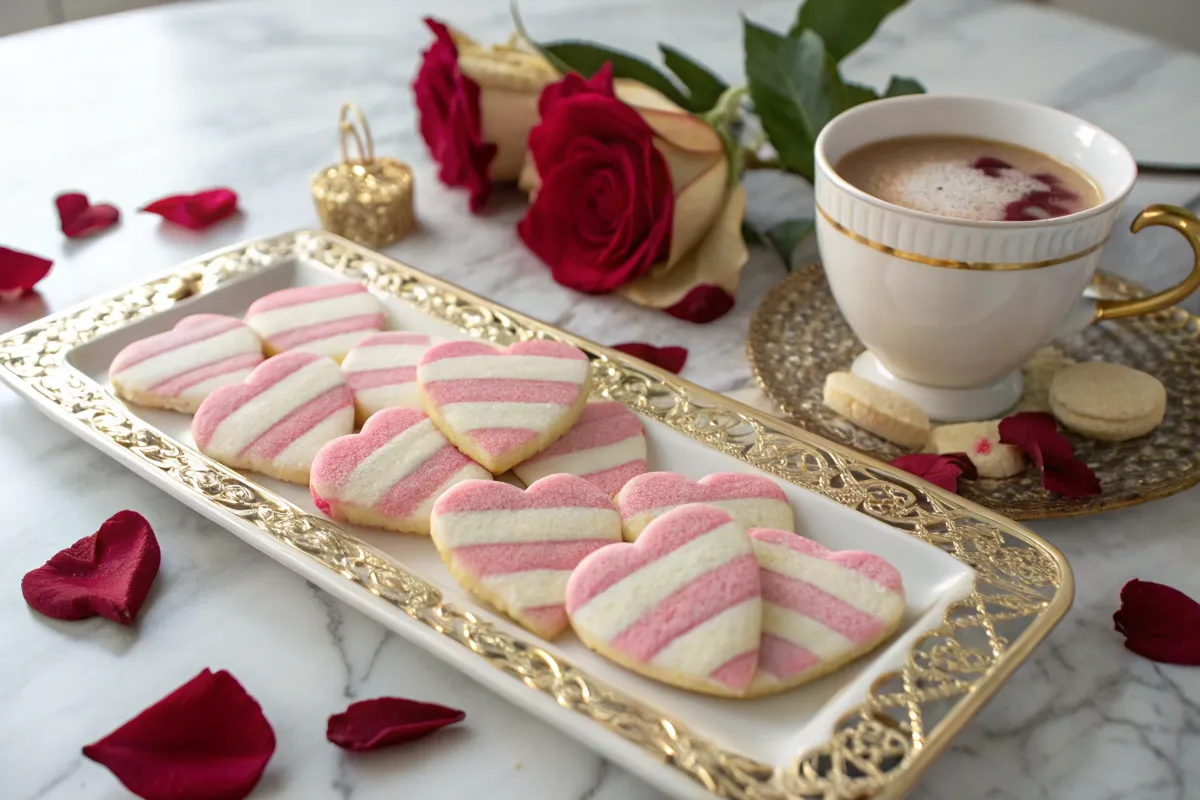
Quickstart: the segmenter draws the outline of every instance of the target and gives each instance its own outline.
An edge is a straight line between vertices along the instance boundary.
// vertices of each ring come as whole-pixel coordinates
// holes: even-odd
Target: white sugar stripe
[[[428,383],[446,380],[493,378],[558,381],[580,383],[588,376],[589,365],[587,360],[539,356],[507,355],[503,356],[468,356],[445,358],[418,367],[422,382]]]
[[[261,351],[261,345],[253,332],[244,327],[239,326],[223,333],[185,346],[165,351],[117,373],[123,382],[128,385],[140,383],[146,385],[156,384],[194,369],[241,353]]]
[[[285,307],[253,315],[245,321],[266,338],[285,331],[354,316],[381,313],[380,303],[369,292],[346,295],[331,299],[323,299]]]
[[[355,395],[356,401],[361,408],[368,411],[377,410],[388,407],[409,407],[421,410],[422,406],[415,382],[407,383],[393,384],[356,390]]]
[[[425,345],[388,345],[364,346],[360,344],[347,359],[344,369],[348,372],[393,368],[401,366],[415,366],[423,353],[429,348]]]
[[[762,633],[771,634],[808,649],[822,659],[832,659],[844,654],[855,647],[853,642],[839,633],[823,625],[816,620],[784,607],[768,602],[763,602],[763,612]]]
[[[481,402],[477,403],[454,403],[440,407],[440,411],[452,430],[463,432],[493,428],[515,428],[542,431],[546,429],[563,414],[565,406],[553,403]]]
[[[349,433],[353,428],[353,408],[348,406],[332,413],[308,431],[295,440],[272,460],[276,464],[292,465],[311,464],[317,453],[326,443],[339,436]]]
[[[214,453],[237,453],[282,419],[285,415],[342,383],[340,371],[331,363],[324,361],[314,361],[293,372],[237,409],[217,425],[207,449]]]
[[[535,459],[518,466],[518,473],[527,484],[546,475],[564,472],[579,475],[588,475],[626,464],[632,461],[646,460],[645,438],[639,433],[635,433],[629,438],[609,445]]]
[[[610,641],[656,606],[660,602],[693,580],[741,555],[751,552],[740,527],[734,523],[726,523],[668,553],[617,582],[594,597],[574,612],[573,617],[582,628],[605,641]]]
[[[753,650],[759,646],[759,620],[761,612],[761,599],[756,597],[724,610],[676,638],[653,657],[650,663],[664,668],[676,670],[692,675],[707,676],[735,655]],[[721,643],[720,647],[714,647],[714,643]]]
[[[558,507],[515,510],[465,512],[440,515],[439,536],[445,545],[454,548],[478,544],[559,541],[601,538],[607,534],[617,542],[619,521],[614,509]]]
[[[755,553],[761,568],[812,584],[823,591],[864,612],[879,619],[892,619],[898,604],[902,605],[903,601],[899,595],[886,589],[868,577],[855,570],[845,568],[831,562],[803,554],[781,545],[753,540]]]
[[[706,504],[725,511],[742,523],[744,527],[771,528],[791,531],[794,526],[794,518],[790,506],[786,503],[769,498],[744,498],[740,499],[713,501],[700,501]],[[659,516],[678,506],[672,505],[644,512],[652,517]]]
[[[383,446],[375,450],[354,468],[339,495],[341,500],[365,508],[373,507],[387,494],[394,484],[425,464],[433,454],[450,444],[430,420],[424,419],[396,436]]]
[[[292,351],[310,352],[333,357],[340,357],[355,346],[360,339],[374,332],[374,328],[364,328],[362,329],[303,343],[287,348]]]
[[[504,598],[512,606],[523,609],[564,603],[567,580],[571,574],[571,570],[559,570],[539,569],[486,577],[481,581],[488,590]]]

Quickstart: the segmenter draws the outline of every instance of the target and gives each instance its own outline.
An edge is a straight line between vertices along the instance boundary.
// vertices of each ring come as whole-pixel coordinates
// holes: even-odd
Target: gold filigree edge
[[[561,706],[586,715],[721,796],[756,799],[899,797],[1066,612],[1073,594],[1071,571],[1060,553],[1033,534],[988,511],[914,481],[890,467],[611,350],[554,329],[327,233],[301,232],[232,247],[191,262],[163,276],[78,309],[43,319],[0,339],[0,369],[105,438],[167,474],[174,481],[376,595],[415,620],[465,646],[532,689],[551,695]],[[865,702],[841,719],[829,741],[783,768],[726,751],[661,714],[595,680],[570,663],[443,601],[437,588],[402,570],[336,525],[310,514],[140,422],[116,398],[65,362],[70,348],[226,282],[295,258],[307,259],[396,297],[479,338],[500,342],[537,337],[554,337],[581,346],[593,359],[599,392],[731,456],[870,515],[949,552],[977,571],[975,590],[948,609],[940,625],[917,638],[903,669],[878,678]]]

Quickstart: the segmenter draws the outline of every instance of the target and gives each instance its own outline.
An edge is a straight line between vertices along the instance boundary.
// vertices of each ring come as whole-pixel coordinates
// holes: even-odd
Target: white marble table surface
[[[482,39],[502,39],[510,32],[506,1],[426,3],[377,0],[252,0],[180,4],[0,39],[0,243],[56,259],[39,301],[0,309],[0,332],[235,240],[316,224],[306,185],[310,174],[333,159],[338,104],[354,98],[371,117],[380,151],[414,163],[423,231],[389,251],[471,289],[601,342],[641,340],[690,348],[686,377],[726,392],[749,380],[743,349],[748,315],[783,270],[766,252],[753,255],[735,311],[712,326],[694,326],[611,299],[587,298],[557,286],[513,235],[521,201],[511,194],[481,219],[468,219],[464,195],[439,188],[415,131],[409,86],[418,52],[428,40],[419,15],[432,7]],[[78,751],[207,666],[232,670],[261,702],[281,737],[256,798],[491,797],[530,800],[649,800],[661,794],[327,596],[70,436],[7,392],[0,392],[0,474],[5,516],[0,538],[0,797],[10,800],[126,797],[112,776]],[[1125,652],[1109,621],[1121,584],[1133,577],[1166,582],[1200,596],[1200,489],[1146,506],[1090,518],[1032,525],[1069,555],[1079,587],[1070,616],[926,775],[913,796],[930,800],[1068,798],[1177,799],[1200,797],[1200,671],[1156,665]],[[1020,96],[1075,112],[1115,132],[1143,160],[1200,162],[1200,57],[1041,7],[979,0],[916,0],[845,66],[851,78],[879,84],[892,72],[919,76],[933,90]],[[59,625],[28,611],[19,594],[20,576],[124,507],[144,512],[160,534],[164,564],[138,626],[127,630],[102,620]],[[527,24],[543,37],[583,35],[649,54],[660,37],[694,54],[731,79],[741,74],[738,11],[723,0],[523,0]],[[407,748],[351,759],[324,741],[324,719],[354,699],[399,693],[465,708],[470,724]],[[239,190],[246,214],[201,234],[171,230],[133,209],[158,195],[224,184]],[[1119,234],[1105,254],[1105,267],[1158,286],[1180,276],[1187,254],[1173,233]],[[127,211],[123,226],[93,240],[66,243],[56,229],[51,196],[76,186]],[[789,182],[754,179],[752,194],[761,219],[808,212],[808,197]],[[1200,180],[1144,179],[1129,206],[1158,201],[1200,207]],[[743,0],[742,11],[756,20],[785,28],[794,0]]]

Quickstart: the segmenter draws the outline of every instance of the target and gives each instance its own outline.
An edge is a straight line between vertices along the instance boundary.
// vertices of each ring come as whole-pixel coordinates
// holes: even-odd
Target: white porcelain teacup
[[[1149,225],[1167,225],[1185,234],[1197,256],[1190,276],[1172,289],[1137,300],[1093,300],[1082,297],[1137,174],[1130,152],[1114,136],[1066,113],[1022,101],[936,94],[900,97],[868,103],[840,114],[824,128],[815,143],[817,226],[820,255],[839,309],[868,350],[856,360],[853,372],[912,398],[936,420],[951,421],[994,418],[1014,406],[1022,391],[1020,368],[1037,349],[1058,336],[1076,332],[1094,321],[1153,312],[1178,302],[1200,286],[1200,222],[1189,211],[1169,206],[1147,206],[1132,223],[1134,233]],[[1039,151],[1088,174],[1101,189],[1101,203],[1071,215],[1026,222],[976,221],[939,216],[894,205],[853,187],[833,169],[845,155],[864,145],[890,138],[922,135],[963,136],[1003,141]]]

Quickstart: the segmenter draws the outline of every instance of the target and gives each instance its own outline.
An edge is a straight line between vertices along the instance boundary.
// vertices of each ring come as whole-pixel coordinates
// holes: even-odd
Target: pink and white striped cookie
[[[567,581],[575,567],[589,554],[621,541],[619,518],[608,495],[588,481],[565,473],[545,477],[524,490],[502,482],[467,481],[451,488],[435,502],[432,518],[432,538],[449,570],[463,586],[541,637],[551,639],[569,625],[564,605]]]
[[[615,497],[622,518],[625,540],[634,541],[650,521],[675,507],[689,503],[704,503],[724,510],[746,529],[757,527],[795,530],[794,515],[783,490],[770,478],[742,473],[718,473],[709,475],[696,482],[676,473],[652,472],[632,478]]]
[[[408,533],[429,534],[430,516],[435,502],[450,487],[470,479],[491,480],[491,474],[457,450],[432,423],[423,411],[394,408],[381,411],[370,418],[360,433],[340,437],[324,445],[313,460],[309,484],[314,502],[322,511],[336,519]]]
[[[574,571],[566,586],[566,608],[574,631],[589,648],[634,671],[685,689],[722,696],[742,696],[750,685],[759,660],[762,607],[759,568],[747,533],[728,513],[711,506],[690,503],[670,511],[648,525],[636,542],[612,545],[587,556]]]
[[[580,416],[587,401],[590,384],[590,365],[584,352],[564,343],[533,339],[501,349],[479,341],[454,341],[432,346],[420,359],[417,371],[419,388],[425,410],[451,441],[473,459],[497,475],[536,454],[565,434]]]
[[[243,383],[219,388],[202,402],[192,422],[193,439],[201,452],[228,466],[253,470],[285,481],[307,485],[313,459],[322,446],[334,439],[352,432],[354,424],[353,397],[336,363],[328,358],[310,353],[292,352],[270,358],[250,373]]]
[[[247,310],[245,320],[264,340],[268,356],[289,351],[307,352],[330,357],[339,363],[354,345],[367,336],[385,328],[385,310],[382,303],[360,284],[347,282],[328,285],[290,288],[274,292],[258,299]]]
[[[416,380],[416,370],[419,359],[430,346],[442,342],[440,338],[418,333],[398,331],[389,331],[369,335],[352,348],[342,362],[342,369],[354,394],[357,420],[361,425],[373,414],[386,408],[422,408]]]
[[[239,383],[263,360],[262,343],[255,332],[236,318],[213,314],[198,314],[182,318],[171,330],[132,343],[118,353],[109,369],[110,381],[118,395],[140,405],[170,409],[193,414],[207,395],[220,386]]]
[[[757,672],[747,694],[755,697],[788,689],[827,674],[877,646],[898,628],[907,609],[900,572],[892,565],[874,554],[856,551],[834,551],[794,533],[778,530],[754,529],[749,533],[760,568],[763,600],[762,644]]]
[[[615,495],[630,479],[645,472],[647,452],[643,426],[637,415],[620,403],[611,401],[588,402],[578,421],[564,436],[534,457],[515,466],[513,470],[522,481],[529,484],[547,475],[558,473],[578,475],[595,484],[611,496]]]

